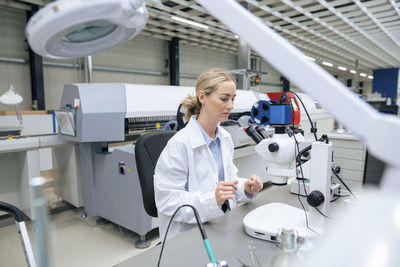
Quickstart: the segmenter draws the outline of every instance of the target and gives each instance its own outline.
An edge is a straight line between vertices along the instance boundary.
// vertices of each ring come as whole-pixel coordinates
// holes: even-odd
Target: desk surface
[[[0,140],[0,153],[16,152],[21,151],[37,149],[39,148],[39,138],[37,137],[28,137],[26,138],[10,139],[4,140]]]
[[[204,225],[209,239],[217,260],[226,260],[230,266],[240,266],[239,259],[248,265],[252,265],[248,247],[248,241],[255,246],[258,257],[263,266],[269,266],[271,259],[279,251],[274,243],[254,238],[246,234],[242,221],[246,214],[257,207],[268,203],[277,202],[282,202],[297,207],[301,207],[300,203],[295,195],[289,193],[289,187],[275,187],[271,186],[259,193],[256,199],[240,206],[223,216],[209,222]],[[209,261],[202,242],[201,236],[197,227],[170,240],[165,245],[164,250],[160,266],[205,266]],[[117,265],[117,267],[152,266],[157,266],[161,245],[159,245],[140,254]],[[332,209],[341,204],[337,201],[330,204]],[[302,202],[306,205],[306,199],[302,197]]]

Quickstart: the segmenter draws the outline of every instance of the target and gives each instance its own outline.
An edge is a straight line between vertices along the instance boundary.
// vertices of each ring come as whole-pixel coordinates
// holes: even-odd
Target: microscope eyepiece
[[[251,137],[253,141],[257,144],[261,142],[263,139],[257,131],[255,127],[254,126],[250,126],[245,129],[246,134]]]

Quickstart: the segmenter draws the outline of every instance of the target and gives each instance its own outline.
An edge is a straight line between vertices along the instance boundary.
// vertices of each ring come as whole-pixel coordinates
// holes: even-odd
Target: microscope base
[[[278,232],[280,228],[297,230],[298,236],[305,238],[316,238],[318,235],[307,228],[304,210],[281,203],[270,203],[255,209],[247,214],[244,218],[243,221],[246,233],[253,237],[269,241],[275,242]],[[322,229],[313,228],[314,231],[321,233]]]

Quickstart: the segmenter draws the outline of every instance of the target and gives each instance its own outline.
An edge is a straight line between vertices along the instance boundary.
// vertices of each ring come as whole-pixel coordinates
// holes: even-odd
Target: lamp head
[[[10,85],[10,89],[4,93],[0,96],[0,103],[8,105],[16,105],[22,102],[23,100],[22,96],[15,92],[15,91],[12,85]]]
[[[74,58],[87,56],[107,50],[120,45],[125,42],[134,37],[143,29],[147,22],[148,18],[148,13],[144,1],[140,0],[59,0],[51,3],[38,11],[29,21],[26,27],[25,33],[30,46],[35,53],[48,58]]]

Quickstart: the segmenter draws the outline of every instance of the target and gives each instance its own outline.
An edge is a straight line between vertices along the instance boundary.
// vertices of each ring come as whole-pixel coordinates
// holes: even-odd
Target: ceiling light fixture
[[[369,79],[373,79],[374,77],[370,75],[368,77]]]
[[[316,61],[316,59],[305,55],[306,58],[312,61]]]
[[[239,39],[239,36],[238,35],[234,35],[235,38],[238,39]]]
[[[340,66],[338,66],[339,71],[340,70],[345,71],[347,70],[347,68]]]
[[[368,75],[364,73],[360,73],[360,76],[365,77]]]
[[[175,16],[172,16],[171,19],[185,23],[193,26],[205,29],[209,29],[209,26],[195,22],[187,19]]]
[[[332,67],[334,65],[332,63],[326,62],[325,61],[321,63],[326,66]]]
[[[357,72],[354,70],[350,70],[350,73],[355,74]]]

